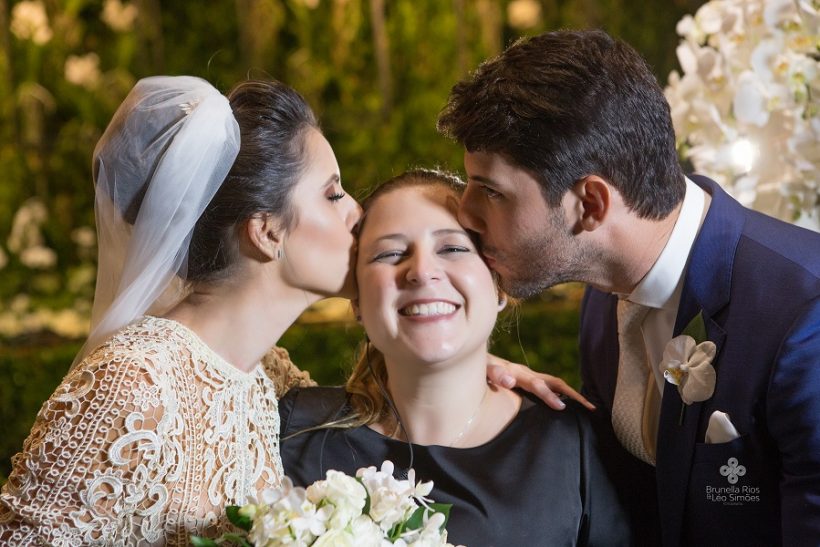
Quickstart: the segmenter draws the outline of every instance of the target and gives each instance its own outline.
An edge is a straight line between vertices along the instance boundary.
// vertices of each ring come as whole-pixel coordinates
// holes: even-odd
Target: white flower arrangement
[[[671,72],[666,90],[681,155],[691,161],[695,170],[712,177],[745,205],[814,230],[820,230],[820,148],[817,144],[820,133],[820,0],[712,0],[701,6],[694,16],[687,15],[677,24],[677,32],[683,38],[676,52],[684,73]]]
[[[358,469],[355,478],[334,470],[328,471],[324,480],[317,481],[306,488],[294,487],[289,478],[285,477],[281,488],[264,490],[259,497],[240,507],[231,505],[226,511],[229,520],[248,534],[226,534],[216,540],[193,536],[192,543],[196,546],[213,546],[228,542],[248,547],[306,546],[407,547],[452,547],[447,541],[446,523],[449,516],[450,505],[433,503],[425,497],[432,491],[433,482],[416,483],[414,470],[409,470],[407,480],[399,480],[393,477],[394,465],[386,460],[379,469],[372,467]]]

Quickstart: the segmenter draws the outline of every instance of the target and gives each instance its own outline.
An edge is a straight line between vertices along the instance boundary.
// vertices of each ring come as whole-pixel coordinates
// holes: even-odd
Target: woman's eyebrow
[[[438,236],[453,234],[469,237],[469,234],[464,229],[450,228],[442,228],[433,232],[433,235]],[[408,237],[404,234],[400,233],[391,233],[380,236],[373,241],[380,242],[378,241],[389,240],[408,241]]]
[[[330,176],[326,182],[324,183],[323,187],[326,187],[331,186],[337,183],[340,183],[340,178],[339,174],[335,173],[334,174]]]
[[[437,236],[441,235],[445,235],[452,234],[462,235],[466,237],[470,237],[464,229],[448,228],[446,229],[440,229],[433,232],[433,234]]]

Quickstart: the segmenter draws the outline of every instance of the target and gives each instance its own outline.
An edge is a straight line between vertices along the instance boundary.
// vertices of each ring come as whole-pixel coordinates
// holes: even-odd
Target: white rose
[[[371,503],[369,513],[373,520],[377,522],[383,530],[388,530],[393,527],[396,523],[407,519],[417,507],[416,503],[412,499],[401,493],[383,487],[371,492]]]
[[[307,490],[307,498],[317,506],[324,500],[331,504],[334,509],[330,521],[330,527],[335,528],[344,528],[354,518],[360,515],[367,499],[367,492],[362,484],[354,478],[334,470],[329,470],[326,475],[326,479],[313,484]]]
[[[249,533],[249,538],[254,545],[265,545],[269,539],[280,537],[287,531],[287,527],[278,519],[276,514],[267,510],[255,511],[252,528]]]
[[[315,547],[357,547],[357,541],[353,534],[343,529],[335,529],[327,532],[316,540],[312,545]]]
[[[356,539],[358,547],[381,547],[384,535],[380,527],[374,523],[372,519],[363,515],[354,519],[350,525],[351,532]]]

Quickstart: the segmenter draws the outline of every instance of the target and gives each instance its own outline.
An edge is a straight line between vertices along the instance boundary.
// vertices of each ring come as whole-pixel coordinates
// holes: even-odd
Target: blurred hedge
[[[0,437],[0,483],[10,472],[10,457],[19,451],[40,407],[60,382],[80,345],[81,341],[67,341],[51,336],[41,336],[21,340],[16,345],[5,345],[0,352],[0,418],[5,434]],[[544,299],[523,306],[500,321],[498,331],[494,337],[492,351],[498,355],[519,362],[527,360],[534,369],[560,376],[576,387],[579,383],[577,368],[578,299],[573,295],[547,293]],[[288,349],[294,362],[310,373],[319,384],[330,385],[342,383],[352,364],[357,347],[363,336],[361,327],[349,324],[306,324],[293,326],[281,339],[280,344]]]

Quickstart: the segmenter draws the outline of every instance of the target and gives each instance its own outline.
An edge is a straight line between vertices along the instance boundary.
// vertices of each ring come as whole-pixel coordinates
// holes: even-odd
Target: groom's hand
[[[595,406],[582,395],[572,388],[563,380],[554,376],[536,372],[526,366],[505,360],[488,353],[487,377],[489,382],[508,389],[516,387],[534,394],[555,410],[563,410],[566,406],[557,394],[562,394],[579,402],[590,410],[595,410]]]

